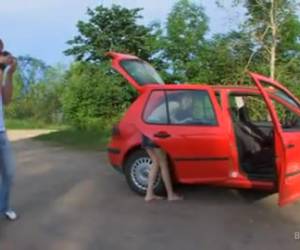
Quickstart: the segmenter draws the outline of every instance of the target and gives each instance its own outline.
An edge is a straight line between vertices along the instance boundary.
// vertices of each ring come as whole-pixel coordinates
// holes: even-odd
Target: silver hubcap
[[[136,159],[133,164],[131,169],[131,173],[130,173],[133,183],[140,189],[145,190],[147,189],[149,173],[150,171],[152,162],[150,158],[148,157],[142,157],[137,159]],[[160,180],[159,174],[154,184],[154,188],[156,188]]]

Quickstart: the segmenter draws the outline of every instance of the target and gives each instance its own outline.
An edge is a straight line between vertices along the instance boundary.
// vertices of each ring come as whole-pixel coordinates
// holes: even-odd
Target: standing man
[[[3,51],[4,45],[2,40],[0,38],[0,216],[6,216],[6,218],[12,221],[18,218],[16,212],[9,207],[10,194],[11,190],[12,182],[14,174],[14,160],[12,154],[11,147],[6,135],[4,123],[3,112],[3,104],[5,105],[9,104],[12,98],[13,88],[13,75],[16,69],[16,60],[10,53]]]

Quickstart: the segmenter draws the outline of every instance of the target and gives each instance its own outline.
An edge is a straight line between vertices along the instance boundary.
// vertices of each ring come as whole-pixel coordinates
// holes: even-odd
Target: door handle
[[[286,146],[288,150],[289,149],[296,147],[295,146],[295,144],[289,144]]]
[[[156,133],[155,132],[154,137],[165,139],[163,138],[167,138],[171,136],[170,134],[164,131],[160,131]]]

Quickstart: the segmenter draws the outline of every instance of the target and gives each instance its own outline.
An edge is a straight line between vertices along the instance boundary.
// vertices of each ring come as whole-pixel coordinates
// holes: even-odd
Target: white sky
[[[17,55],[24,55],[28,54],[41,59],[50,64],[61,62],[68,63],[71,59],[64,56],[62,52],[67,48],[66,41],[72,39],[76,32],[76,24],[78,20],[86,19],[86,11],[87,7],[94,7],[100,4],[107,6],[114,4],[118,4],[128,8],[133,8],[140,7],[145,9],[141,12],[144,17],[143,23],[148,24],[153,21],[159,21],[164,22],[168,13],[176,0],[8,0],[4,1],[2,0],[0,6],[0,36],[4,41],[6,45],[6,49]],[[224,10],[217,7],[214,0],[193,0],[203,5],[210,20],[210,27],[211,33],[216,33],[225,32],[236,27],[243,15],[241,10],[234,10],[228,7]]]

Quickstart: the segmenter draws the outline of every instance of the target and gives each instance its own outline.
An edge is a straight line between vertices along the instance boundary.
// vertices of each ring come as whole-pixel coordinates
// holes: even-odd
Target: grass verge
[[[110,131],[108,130],[101,131],[96,130],[90,131],[79,130],[70,128],[67,128],[59,130],[50,133],[38,136],[33,139],[37,140],[52,143],[57,145],[61,145],[79,149],[90,150],[105,150],[109,139]]]
[[[50,124],[50,125],[40,121],[29,120],[25,120],[9,119],[9,118],[5,120],[5,125],[7,129],[62,129],[66,127],[67,126],[62,125]]]

